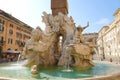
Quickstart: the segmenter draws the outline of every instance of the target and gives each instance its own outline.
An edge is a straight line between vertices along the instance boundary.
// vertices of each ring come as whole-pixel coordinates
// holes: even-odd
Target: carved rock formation
[[[43,12],[43,17],[42,15],[43,20],[42,21],[44,22],[46,26],[45,31],[43,31],[38,27],[34,30],[33,30],[31,39],[27,42],[24,48],[23,54],[27,59],[26,66],[31,66],[35,65],[40,66],[46,66],[53,65],[64,66],[68,65],[78,67],[92,67],[93,65],[92,58],[92,54],[94,50],[95,45],[94,44],[91,38],[91,41],[84,41],[83,34],[82,36],[82,31],[87,27],[90,25],[88,23],[88,25],[84,27],[82,27],[78,26],[76,29],[74,21],[72,18],[73,17],[68,17],[68,16],[61,13],[55,16],[50,15],[52,14],[48,14],[45,12]],[[62,40],[59,38],[62,37]]]

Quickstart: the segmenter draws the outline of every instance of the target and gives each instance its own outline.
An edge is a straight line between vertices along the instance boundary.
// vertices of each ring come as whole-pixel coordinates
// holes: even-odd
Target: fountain
[[[74,24],[72,17],[68,17],[68,16],[61,13],[57,13],[59,14],[55,16],[52,16],[52,14],[48,14],[45,12],[43,12],[43,17],[42,15],[43,21],[44,23],[45,21],[46,27],[45,31],[42,31],[39,26],[34,30],[32,31],[32,35],[31,39],[27,42],[24,48],[22,56],[24,56],[27,58],[27,62],[26,62],[25,66],[29,66],[30,67],[34,65],[41,66],[68,66],[70,65],[72,67],[91,67],[94,65],[92,61],[92,53],[94,52],[94,48],[95,46],[94,41],[92,38],[87,41],[84,41],[84,39],[82,35],[82,31],[87,27],[89,26],[89,22],[88,25],[84,27],[80,27],[80,26],[76,28],[76,27]],[[59,39],[60,36],[64,37],[63,38],[62,42],[60,44]],[[57,51],[56,49],[57,46]]]
[[[111,71],[115,70],[118,72],[120,72],[115,69],[118,69],[118,66],[110,66],[110,64],[100,63],[94,63],[92,59],[92,55],[94,52],[96,46],[94,42],[94,38],[91,38],[87,40],[84,40],[84,38],[82,34],[83,30],[87,28],[89,26],[89,22],[85,27],[77,26],[77,28],[72,17],[70,15],[70,17],[62,12],[58,12],[58,14],[54,15],[43,12],[42,20],[45,24],[46,26],[45,31],[42,31],[40,27],[38,27],[32,31],[32,36],[30,40],[26,42],[26,44],[23,50],[23,53],[19,56],[21,57],[25,57],[26,59],[26,61],[20,62],[18,61],[16,66],[16,63],[6,64],[1,64],[0,69],[0,76],[6,77],[10,78],[10,77],[18,79],[33,80],[37,80],[41,79],[46,80],[56,80],[60,79],[65,80],[82,78],[95,77],[95,76],[108,75]],[[10,74],[6,72],[9,70]],[[60,37],[62,37],[62,40],[60,40]],[[24,66],[21,65],[24,64]],[[98,72],[99,70],[99,74]]]

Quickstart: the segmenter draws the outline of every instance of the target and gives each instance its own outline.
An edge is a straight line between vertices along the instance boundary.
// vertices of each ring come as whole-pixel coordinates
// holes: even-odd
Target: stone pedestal
[[[67,0],[51,0],[51,3],[52,15],[56,15],[60,12],[64,14],[68,14],[68,4]]]

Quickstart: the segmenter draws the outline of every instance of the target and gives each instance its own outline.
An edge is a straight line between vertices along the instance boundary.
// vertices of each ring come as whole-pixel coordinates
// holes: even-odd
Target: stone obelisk
[[[58,14],[60,12],[67,15],[68,13],[68,1],[66,0],[51,0],[51,4],[52,14],[54,16]]]

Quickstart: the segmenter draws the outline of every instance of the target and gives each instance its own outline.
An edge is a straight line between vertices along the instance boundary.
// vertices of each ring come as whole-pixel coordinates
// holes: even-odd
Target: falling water
[[[95,47],[94,49],[96,56],[97,54],[97,59],[100,60],[101,60],[101,58],[99,54],[97,49]]]
[[[66,58],[65,65],[65,70],[63,70],[61,71],[68,72],[72,72],[74,70],[70,69],[70,62],[69,64],[70,60],[70,53],[67,51],[69,51],[69,47],[68,45],[65,49]]]
[[[21,55],[20,53],[17,60],[17,63],[20,61]]]

